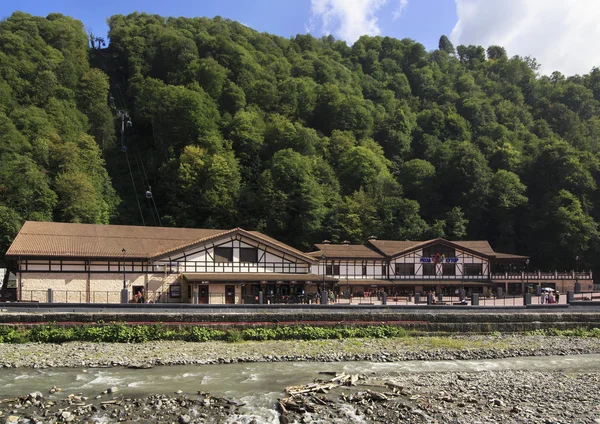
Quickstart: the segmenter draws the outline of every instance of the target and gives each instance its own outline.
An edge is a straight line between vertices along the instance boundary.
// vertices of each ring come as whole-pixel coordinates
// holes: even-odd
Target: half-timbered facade
[[[336,279],[311,274],[311,267],[316,261],[311,257],[261,233],[238,228],[230,230],[170,228],[36,222],[26,222],[5,255],[17,277],[17,295],[21,301],[101,303],[122,301],[124,290],[130,302],[174,302],[235,304],[240,303],[257,303],[261,294],[265,303],[293,298],[297,301],[311,301],[321,284],[333,283]]]
[[[528,290],[528,286],[542,285],[562,290],[572,290],[576,281],[581,280],[587,289],[591,289],[593,284],[591,273],[556,273],[528,272],[526,265],[530,262],[527,256],[495,252],[487,241],[449,241],[441,238],[424,241],[412,241],[378,240],[372,236],[365,245],[353,245],[347,242],[340,244],[332,244],[327,241],[315,245],[309,255],[318,260],[317,273],[338,278],[338,285],[340,293],[360,295],[381,291],[391,294],[400,294],[423,293],[431,291],[451,294],[457,290],[462,289],[479,292],[490,289],[502,288],[505,293],[522,293]],[[494,272],[500,263],[508,265],[510,272]]]

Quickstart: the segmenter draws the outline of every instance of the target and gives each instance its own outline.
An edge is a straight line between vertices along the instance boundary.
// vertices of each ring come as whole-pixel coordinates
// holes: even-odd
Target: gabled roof
[[[220,233],[201,238],[177,247],[173,249],[163,251],[153,256],[152,259],[157,259],[176,252],[185,250],[187,248],[202,243],[207,243],[213,240],[228,236],[233,238],[236,235],[240,235],[270,247],[276,250],[285,252],[285,253],[313,264],[315,259],[298,250],[277,240],[257,231],[248,231],[238,227],[231,230],[223,231],[222,229]]]
[[[325,254],[327,259],[336,259],[340,258],[357,259],[384,259],[384,255],[364,245],[342,244],[325,244],[315,244],[313,248],[318,250],[307,254],[317,259],[321,259],[322,254]]]
[[[251,232],[238,228],[230,230],[156,227],[63,223],[26,221],[5,255],[9,257],[25,256],[44,257],[110,258],[123,258],[122,249],[126,249],[125,258],[150,259],[157,258],[199,243],[238,233],[272,246],[309,262],[314,262],[314,259],[295,249],[258,232]]]
[[[463,249],[472,253],[494,258],[495,254],[488,241],[483,240],[475,241],[449,241],[442,238],[438,238],[424,241],[405,241],[383,240],[369,240],[368,243],[372,244],[375,248],[390,257],[393,257],[408,253],[415,250],[437,244],[441,244]]]
[[[385,240],[374,240],[370,240],[366,243],[370,244],[378,250],[383,254],[387,256],[395,256],[401,253],[412,249],[420,245],[430,242],[432,240],[422,241],[407,241]]]

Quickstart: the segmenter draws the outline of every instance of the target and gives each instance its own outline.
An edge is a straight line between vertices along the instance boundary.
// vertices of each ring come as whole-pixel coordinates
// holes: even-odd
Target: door
[[[228,304],[235,304],[235,286],[231,285],[226,285],[225,288],[225,303]]]
[[[209,287],[207,286],[202,286],[202,285],[198,287],[198,303],[201,304],[208,304],[209,302]]]

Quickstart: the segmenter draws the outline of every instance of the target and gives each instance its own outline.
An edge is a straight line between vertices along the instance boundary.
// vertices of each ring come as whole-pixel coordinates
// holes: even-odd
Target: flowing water
[[[344,372],[352,374],[387,373],[469,372],[515,370],[579,372],[600,372],[600,354],[587,355],[514,358],[489,360],[443,361],[414,361],[381,363],[367,362],[348,362],[326,363],[305,362],[243,363],[220,365],[208,365],[164,366],[147,369],[103,368],[64,368],[42,369],[19,368],[0,369],[0,397],[8,397],[40,391],[48,398],[60,398],[72,393],[93,397],[110,387],[116,386],[123,397],[144,397],[151,394],[172,394],[179,390],[188,395],[195,395],[199,390],[220,397],[227,397],[247,405],[241,409],[248,415],[234,418],[241,423],[248,422],[254,418],[263,423],[278,423],[278,414],[275,409],[276,400],[281,397],[286,386],[306,384],[317,378],[324,378],[319,372]],[[46,394],[54,384],[64,390],[53,395]]]

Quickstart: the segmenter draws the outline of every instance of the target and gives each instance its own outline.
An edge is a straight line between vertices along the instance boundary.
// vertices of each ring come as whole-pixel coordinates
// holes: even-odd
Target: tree
[[[454,46],[451,42],[446,35],[442,35],[439,40],[439,42],[438,46],[439,50],[444,51],[450,55],[454,55],[455,54],[455,50]]]

